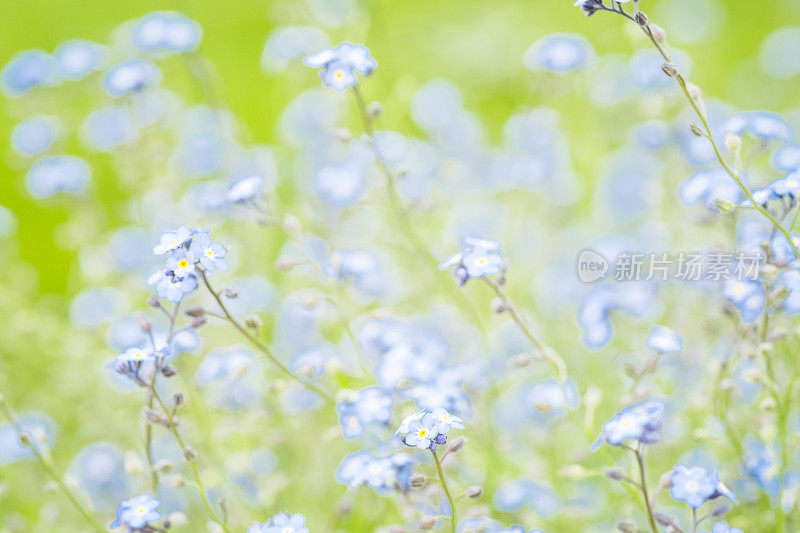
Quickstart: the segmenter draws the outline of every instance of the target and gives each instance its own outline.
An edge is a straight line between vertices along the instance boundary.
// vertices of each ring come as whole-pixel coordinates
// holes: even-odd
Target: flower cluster
[[[210,238],[209,231],[182,226],[176,230],[164,233],[160,239],[160,243],[153,248],[153,253],[157,255],[169,254],[165,267],[152,274],[148,280],[148,284],[154,288],[158,297],[176,303],[183,299],[184,295],[195,290],[198,286],[197,279],[198,271],[209,272],[216,270],[225,270],[229,268],[225,260],[226,250],[221,244],[213,242]]]
[[[447,435],[451,429],[461,429],[465,427],[461,418],[450,413],[446,409],[439,407],[430,412],[421,410],[404,418],[395,433],[405,445],[422,449],[436,450],[437,446],[447,443]]]
[[[493,241],[471,238],[466,238],[464,249],[440,264],[439,269],[444,270],[452,268],[454,274],[462,286],[471,278],[481,278],[485,276],[500,274],[503,270],[502,250],[500,244]]]

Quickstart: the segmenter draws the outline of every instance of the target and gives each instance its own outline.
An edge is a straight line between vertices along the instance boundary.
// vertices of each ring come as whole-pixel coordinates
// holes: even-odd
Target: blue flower
[[[699,202],[709,209],[715,210],[714,201],[727,200],[735,204],[742,203],[742,194],[741,190],[725,171],[719,168],[701,170],[694,173],[681,183],[679,187],[680,200],[686,205],[693,205]]]
[[[763,312],[766,302],[766,292],[763,286],[760,282],[753,280],[728,280],[725,284],[723,295],[740,311],[741,315],[742,321],[747,323],[752,322],[758,318]]]
[[[320,74],[323,84],[338,91],[343,91],[357,82],[356,73],[367,75],[371,74],[377,66],[376,61],[371,57],[369,49],[363,45],[346,42],[342,42],[334,48],[328,47],[314,54],[307,56],[303,62],[308,66],[314,68],[323,68]]]
[[[65,79],[76,80],[83,78],[100,67],[106,53],[105,47],[95,42],[78,40],[70,40],[63,43],[55,50],[54,55],[57,65],[59,74]]]
[[[138,92],[145,88],[155,86],[160,82],[161,76],[160,70],[150,61],[143,59],[128,59],[116,64],[108,69],[103,79],[103,85],[107,93],[113,97],[120,97],[132,93]]]
[[[263,177],[259,175],[252,175],[236,182],[231,185],[226,194],[226,199],[232,203],[244,203],[255,198],[261,193],[263,186]]]
[[[523,63],[529,69],[534,71],[541,69],[560,74],[566,74],[585,67],[592,61],[594,54],[591,44],[582,36],[575,34],[551,34],[540,39],[527,49],[523,57]]]
[[[182,279],[177,278],[167,271],[162,269],[154,273],[148,278],[147,283],[149,286],[153,287],[158,297],[162,298],[174,303],[180,302],[185,294],[192,292],[197,288],[197,281],[194,276],[187,276]]]
[[[40,452],[45,453],[52,448],[55,437],[55,425],[50,417],[42,413],[36,412],[20,413],[17,417],[17,422],[21,429],[31,437],[31,445],[35,446]],[[23,445],[20,441],[17,429],[9,422],[0,423],[0,466],[7,465],[20,460],[35,458],[30,446]]]
[[[196,49],[199,45],[202,35],[202,29],[198,23],[179,13],[175,12],[158,11],[147,14],[137,22],[132,35],[134,45],[139,49],[146,52],[188,52]]]
[[[683,343],[681,337],[673,330],[667,327],[659,325],[654,325],[651,329],[650,333],[646,339],[646,343],[648,347],[662,354],[671,354],[680,353],[683,348]]]
[[[219,270],[224,271],[230,269],[224,258],[226,254],[226,248],[218,243],[213,242],[207,233],[200,233],[193,241],[190,248],[190,253],[193,257],[198,259],[201,265],[208,271]]]
[[[290,61],[310,54],[324,46],[328,40],[328,36],[318,28],[306,26],[290,26],[276,29],[270,34],[263,49],[260,61],[261,67],[268,72],[279,72],[285,70]]]
[[[377,457],[365,449],[345,457],[335,472],[335,478],[338,482],[347,485],[351,490],[365,484],[382,496],[398,489],[405,491],[410,489],[410,477],[413,467],[418,461],[409,454],[398,453],[385,457]]]
[[[278,513],[270,519],[262,524],[254,521],[248,528],[246,533],[307,533],[310,531],[305,526],[305,517],[298,513],[290,515],[287,513]]]
[[[391,417],[392,399],[379,388],[373,386],[359,390],[351,401],[338,402],[335,409],[339,415],[339,421],[342,428],[344,437],[349,440],[362,435],[366,426],[373,423],[387,424]]]
[[[441,434],[447,435],[451,429],[464,429],[464,426],[462,418],[452,414],[442,407],[438,407],[433,410],[432,414],[436,423],[436,430]]]
[[[192,233],[187,226],[182,226],[177,229],[178,230],[165,232],[160,238],[160,243],[153,248],[153,253],[157,255],[162,255],[168,252],[176,250],[188,244],[192,238]]]
[[[35,87],[43,85],[53,85],[57,79],[55,62],[52,56],[40,50],[27,50],[15,55],[3,68],[1,74],[3,87],[10,96],[20,96]]]
[[[716,522],[712,527],[711,533],[743,533],[743,530],[739,528],[733,528],[726,522],[722,521],[720,522]]]
[[[684,502],[694,509],[700,508],[705,502],[721,496],[726,498],[735,504],[739,503],[733,494],[720,480],[716,469],[709,473],[704,467],[697,466],[689,468],[682,465],[675,465],[670,480],[670,493],[675,500]]]
[[[128,349],[124,352],[117,355],[116,359],[107,366],[117,372],[138,382],[140,378],[139,374],[143,366],[156,362],[156,356],[152,351],[136,347]]]
[[[154,521],[159,520],[161,516],[156,509],[159,507],[159,501],[149,494],[143,494],[134,498],[120,502],[116,510],[116,519],[108,526],[112,529],[124,526],[134,530],[140,529]]]
[[[599,10],[603,9],[602,0],[575,0],[573,6],[579,6],[584,14],[587,16],[591,16]],[[624,2],[628,0],[622,0]]]
[[[465,240],[465,247],[462,252],[458,253],[439,265],[440,271],[455,267],[454,274],[462,286],[471,278],[478,278],[486,276],[499,274],[502,270],[502,250],[499,243],[487,240],[469,238]]]
[[[27,173],[25,179],[27,189],[33,197],[41,199],[50,197],[60,192],[65,192],[74,194],[83,190],[91,179],[91,170],[88,164],[80,157],[65,155],[58,156],[44,156],[36,160]]]
[[[790,143],[792,144],[787,144],[776,150],[772,155],[770,161],[773,168],[780,172],[791,172],[800,169],[800,143]]]
[[[663,403],[659,401],[648,399],[621,410],[603,424],[601,433],[597,440],[592,447],[593,451],[597,450],[604,442],[616,446],[623,444],[627,440],[635,440],[644,444],[652,444],[660,440],[659,430],[661,426],[661,420],[664,409]]]
[[[136,135],[135,119],[128,110],[121,106],[111,106],[93,112],[86,118],[82,125],[82,131],[87,143],[90,147],[103,152],[110,152],[119,146],[133,141]]]
[[[738,114],[729,119],[724,125],[724,130],[740,135],[746,132],[754,137],[769,140],[790,140],[793,136],[793,130],[783,118],[776,114],[762,111],[752,111]]]
[[[11,136],[11,144],[14,151],[23,156],[29,157],[37,155],[45,151],[52,146],[56,139],[56,130],[54,126],[54,120],[49,117],[34,117],[25,120],[16,125],[13,130]]]
[[[449,429],[460,429],[464,427],[461,418],[450,414],[444,408],[435,408],[433,413],[423,410],[417,412],[404,418],[395,433],[405,445],[434,451],[438,445],[446,443]]]

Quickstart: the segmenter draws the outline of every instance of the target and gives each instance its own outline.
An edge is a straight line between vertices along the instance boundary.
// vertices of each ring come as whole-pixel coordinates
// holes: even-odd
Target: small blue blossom
[[[362,435],[367,425],[374,423],[387,424],[391,417],[392,399],[379,388],[373,386],[359,390],[351,401],[345,401],[337,403],[336,410],[339,415],[339,421],[345,438],[349,440]]]
[[[44,156],[37,159],[28,171],[25,178],[26,187],[32,196],[39,199],[48,198],[60,192],[75,194],[83,190],[89,182],[91,177],[91,170],[87,162],[77,156],[63,155],[56,156]]]
[[[120,145],[127,144],[134,140],[136,136],[135,119],[127,109],[121,106],[112,106],[95,111],[88,115],[82,125],[82,132],[88,146],[96,150],[104,152],[111,152]]]
[[[694,173],[680,184],[679,193],[681,201],[686,205],[693,205],[699,202],[709,209],[717,210],[713,202],[727,200],[735,204],[741,203],[743,197],[740,189],[725,171],[719,168],[701,170]]]
[[[740,311],[741,315],[742,321],[747,323],[755,321],[763,312],[766,302],[766,292],[763,286],[760,282],[753,280],[728,280],[725,284],[723,295]]]
[[[681,337],[673,329],[660,325],[654,325],[651,330],[646,340],[647,346],[659,353],[664,354],[671,354],[680,353],[683,348],[683,342]]]
[[[661,440],[658,432],[661,427],[661,418],[665,407],[660,401],[648,399],[621,410],[604,423],[599,437],[592,447],[593,451],[598,449],[604,442],[616,446],[620,446],[627,440],[634,440],[644,444],[652,444]]]
[[[780,172],[791,172],[800,169],[800,143],[790,143],[792,144],[787,144],[776,150],[772,155],[770,161],[773,168]]]
[[[100,67],[104,60],[106,53],[105,47],[95,42],[78,40],[70,40],[63,43],[55,50],[54,55],[57,65],[59,75],[63,78],[70,80],[78,80],[83,78]]]
[[[262,524],[254,521],[248,528],[246,533],[309,533],[309,529],[305,525],[305,517],[301,514],[297,513],[290,515],[287,513],[278,513],[270,519]]]
[[[3,87],[9,96],[19,96],[31,89],[38,86],[55,84],[57,80],[56,64],[52,56],[40,50],[27,50],[16,55],[5,65],[0,73]]]
[[[244,203],[255,198],[261,193],[263,186],[263,177],[259,175],[253,175],[242,179],[232,184],[226,194],[226,199],[232,203]]]
[[[138,530],[143,528],[153,522],[160,519],[161,516],[157,510],[160,502],[149,494],[143,494],[134,498],[120,502],[116,510],[116,519],[108,526],[112,529],[125,526],[132,530]]]
[[[743,533],[743,530],[739,528],[733,528],[726,522],[722,521],[720,522],[716,522],[712,527],[711,533]],[[707,531],[703,533],[708,533]]]
[[[16,125],[13,130],[11,136],[11,144],[14,151],[23,156],[29,157],[37,155],[45,151],[52,146],[56,139],[56,130],[53,119],[49,117],[34,117],[25,120]]]
[[[109,95],[116,98],[132,93],[138,92],[146,88],[155,86],[161,81],[161,71],[151,62],[144,59],[128,59],[114,65],[108,69],[103,79],[103,84],[104,88]]]
[[[285,70],[289,63],[294,59],[306,56],[323,47],[328,41],[328,37],[321,29],[308,26],[289,26],[276,29],[268,37],[261,56],[260,63],[262,68],[268,72],[279,72]]]
[[[398,489],[405,491],[410,489],[410,477],[413,467],[418,461],[410,454],[398,453],[385,457],[378,457],[365,449],[345,457],[335,472],[335,479],[340,483],[347,485],[351,490],[363,485],[370,487],[382,496]]]
[[[501,245],[497,242],[479,239],[466,238],[464,249],[459,253],[452,256],[447,260],[439,265],[440,271],[455,267],[454,274],[462,286],[471,278],[479,278],[489,275],[501,274],[503,261]]]
[[[587,17],[591,16],[599,10],[603,9],[602,0],[575,0],[573,5],[580,7],[582,11]],[[628,0],[621,0],[624,2]]]
[[[445,443],[447,439],[447,433],[452,429],[460,429],[464,427],[461,418],[450,414],[445,409],[435,408],[433,413],[423,410],[417,412],[404,418],[394,434],[400,438],[402,442],[408,446],[435,451],[437,446]]]
[[[682,465],[676,465],[673,470],[670,480],[670,493],[675,500],[684,502],[692,508],[697,509],[701,507],[708,501],[721,496],[726,498],[735,504],[739,503],[733,494],[720,480],[716,469],[710,472],[703,467],[697,466],[688,468]]]
[[[377,66],[376,61],[371,57],[369,49],[363,45],[346,42],[342,42],[334,48],[328,47],[314,54],[307,56],[303,62],[308,66],[314,68],[321,68],[320,77],[324,85],[333,88],[338,91],[343,91],[357,83],[356,73],[367,75],[371,74]]]
[[[156,362],[156,356],[152,351],[136,347],[127,349],[125,352],[119,354],[113,362],[107,366],[120,374],[124,375],[139,383],[140,379],[139,374],[143,366]]]
[[[575,34],[551,34],[540,39],[527,49],[523,57],[523,63],[528,69],[536,71],[541,69],[560,74],[566,74],[588,66],[594,58],[594,52],[590,43],[582,36]]]
[[[159,11],[147,14],[138,21],[133,31],[133,42],[138,49],[147,52],[188,52],[196,49],[199,45],[202,35],[202,29],[198,23],[181,14],[176,12]]]
[[[49,416],[38,412],[28,412],[17,415],[17,423],[21,429],[31,437],[31,445],[36,447],[40,452],[45,453],[52,448],[55,438],[55,424]],[[16,428],[9,422],[2,422],[0,426],[0,467],[20,460],[31,459],[35,457],[31,447],[20,443],[19,435]]]
[[[193,258],[197,258],[202,266],[208,271],[219,270],[224,271],[230,269],[225,260],[226,250],[224,246],[218,243],[213,242],[207,233],[200,233],[192,242],[189,253],[193,255]]]
[[[753,111],[738,114],[731,118],[724,124],[724,130],[740,135],[746,132],[754,137],[769,140],[790,140],[793,136],[793,130],[783,118],[776,114],[762,111]]]
[[[177,229],[178,230],[165,232],[160,238],[160,243],[153,248],[153,253],[157,255],[162,255],[168,252],[174,251],[184,246],[189,243],[192,237],[192,233],[187,226],[182,226]]]

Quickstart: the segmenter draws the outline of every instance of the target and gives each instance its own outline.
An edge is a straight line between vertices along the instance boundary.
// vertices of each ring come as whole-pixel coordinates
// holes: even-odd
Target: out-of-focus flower
[[[324,85],[333,88],[338,91],[342,91],[354,85],[357,81],[356,73],[367,75],[371,74],[377,66],[377,62],[371,57],[369,49],[363,45],[343,42],[335,47],[328,47],[314,54],[307,56],[303,62],[308,66],[314,68],[321,68],[320,77]]]
[[[705,502],[721,496],[729,499],[732,503],[737,504],[737,500],[733,494],[720,480],[716,469],[710,472],[701,466],[689,467],[678,465],[674,467],[670,480],[670,493],[675,500],[682,501],[694,509],[700,508]]]
[[[591,448],[596,451],[604,442],[616,446],[623,444],[627,440],[634,440],[644,444],[652,444],[661,440],[658,432],[661,427],[661,420],[664,409],[663,403],[659,401],[648,399],[621,410],[604,423],[599,437]]]
[[[650,333],[646,339],[646,343],[648,347],[662,354],[672,354],[681,352],[683,348],[683,343],[681,337],[673,329],[659,325],[654,325],[651,329]]]

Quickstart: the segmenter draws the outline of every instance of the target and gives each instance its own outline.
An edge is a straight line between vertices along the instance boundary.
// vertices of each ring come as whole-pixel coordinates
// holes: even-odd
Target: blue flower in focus
[[[219,270],[224,271],[230,269],[224,258],[226,254],[226,250],[224,246],[218,243],[213,242],[207,233],[200,233],[193,241],[190,248],[190,253],[193,257],[198,259],[201,265],[208,271]]]
[[[33,197],[41,199],[50,197],[60,192],[77,193],[84,189],[90,180],[91,172],[89,165],[80,157],[65,155],[45,156],[36,160],[27,173],[25,179],[27,189]]]
[[[254,522],[249,526],[246,533],[307,533],[310,531],[305,526],[305,517],[298,513],[290,515],[287,513],[278,513],[270,519],[262,524]]]
[[[385,424],[389,422],[391,414],[392,399],[379,388],[373,386],[359,390],[351,401],[345,401],[337,403],[336,410],[339,415],[339,421],[342,428],[344,437],[349,440],[362,435],[366,426],[373,423]]]
[[[307,56],[303,63],[312,68],[321,68],[320,77],[324,85],[333,88],[338,91],[343,91],[355,84],[357,80],[356,73],[367,75],[371,74],[377,66],[376,61],[371,57],[369,49],[364,45],[342,42],[334,48],[328,47],[314,54]]]
[[[763,312],[766,302],[766,292],[763,286],[759,281],[751,280],[728,280],[725,284],[723,295],[740,311],[741,315],[742,321],[747,323],[752,322],[758,318]]]
[[[435,451],[437,446],[446,443],[447,434],[450,430],[464,428],[460,417],[453,416],[444,409],[438,408],[432,413],[425,410],[421,410],[404,418],[395,433],[405,445]]]
[[[573,5],[581,8],[582,12],[587,16],[591,16],[599,10],[603,9],[602,0],[575,0]],[[627,0],[622,0],[623,3]]]
[[[438,407],[433,410],[432,414],[436,423],[438,432],[445,435],[452,429],[464,429],[464,426],[462,418],[452,414],[442,407]]]
[[[710,472],[703,467],[697,466],[689,468],[682,465],[676,465],[673,470],[670,480],[670,493],[675,500],[684,502],[694,509],[698,509],[708,501],[721,496],[726,498],[735,504],[739,503],[733,494],[720,480],[716,469]]]
[[[588,66],[594,56],[594,52],[590,43],[582,35],[562,33],[564,34],[553,34],[543,37],[527,49],[523,57],[523,63],[529,69],[535,71],[541,69],[560,74],[566,74]]]
[[[651,329],[650,333],[646,339],[646,343],[648,347],[662,354],[671,354],[680,353],[683,348],[682,338],[673,329],[660,325],[654,325]]]
[[[19,96],[31,89],[38,86],[54,84],[57,80],[56,69],[56,64],[52,56],[40,50],[27,50],[16,55],[5,65],[0,73],[3,87],[10,96]]]
[[[158,11],[147,14],[138,21],[133,31],[132,39],[135,46],[140,50],[146,52],[173,52],[177,53],[193,51],[198,47],[202,36],[202,28],[198,23],[177,12]]]
[[[45,151],[52,146],[56,139],[56,130],[54,126],[54,121],[49,117],[34,117],[25,120],[16,125],[11,134],[11,144],[14,151],[20,155],[28,157],[37,155]]]
[[[712,527],[711,533],[743,533],[743,530],[739,528],[733,528],[726,522],[722,521],[720,522],[716,522]],[[707,531],[703,533],[708,533]]]
[[[104,46],[94,42],[78,40],[70,40],[63,43],[54,51],[54,55],[57,65],[58,71],[61,77],[71,80],[77,80],[83,78],[100,67],[104,60],[106,52]]]
[[[134,498],[120,502],[116,510],[116,518],[108,527],[112,529],[125,526],[133,530],[137,530],[142,528],[157,520],[161,517],[157,509],[160,504],[159,501],[149,494],[143,494]]]
[[[143,366],[156,362],[156,356],[152,351],[136,347],[128,349],[124,352],[117,355],[116,359],[107,366],[116,372],[125,376],[137,382],[140,382],[140,372]]]
[[[455,267],[454,274],[462,286],[471,278],[478,278],[486,276],[499,274],[502,270],[502,250],[499,243],[487,240],[469,238],[465,240],[465,247],[462,252],[454,255],[440,265],[440,271]]]
[[[160,70],[150,61],[143,59],[128,59],[114,65],[108,69],[103,79],[103,84],[104,88],[109,95],[116,98],[129,94],[138,92],[146,88],[155,86],[160,82],[161,76]]]
[[[665,405],[660,401],[648,399],[621,410],[603,424],[601,433],[591,450],[596,451],[604,442],[616,446],[623,444],[627,440],[633,440],[645,444],[652,444],[660,440],[659,431],[661,427],[661,420]]]

